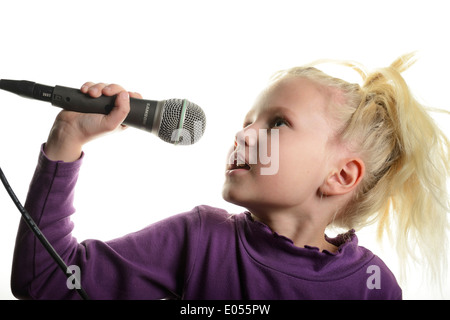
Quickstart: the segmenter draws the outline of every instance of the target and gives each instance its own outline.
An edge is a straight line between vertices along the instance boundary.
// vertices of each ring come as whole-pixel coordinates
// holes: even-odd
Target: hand
[[[77,160],[81,155],[81,151],[84,144],[102,135],[125,127],[122,123],[128,115],[130,108],[129,97],[142,98],[140,94],[125,91],[121,86],[114,84],[107,85],[103,83],[97,83],[87,82],[81,88],[82,92],[96,98],[102,95],[110,96],[117,95],[115,102],[115,106],[109,114],[96,114],[78,113],[70,111],[61,111],[56,118],[50,133],[44,150],[48,158],[55,161],[62,161],[69,162]]]

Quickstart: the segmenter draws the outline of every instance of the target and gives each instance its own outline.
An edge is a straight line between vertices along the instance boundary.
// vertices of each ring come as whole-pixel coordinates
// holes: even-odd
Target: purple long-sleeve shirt
[[[79,267],[81,284],[92,299],[161,299],[165,298],[204,299],[401,299],[402,292],[391,272],[381,259],[368,250],[358,245],[357,237],[353,231],[328,240],[339,248],[334,254],[311,247],[298,248],[288,239],[274,233],[265,225],[252,219],[248,212],[232,215],[221,209],[203,205],[153,224],[138,231],[110,241],[87,240],[80,243],[70,234],[74,226],[70,219],[75,210],[73,204],[74,191],[82,159],[71,163],[49,161],[41,149],[36,170],[31,183],[25,206],[43,233],[67,264]],[[22,220],[19,226],[14,255],[11,283],[14,295],[19,298],[46,299],[79,299],[77,292],[67,286],[67,278]]]

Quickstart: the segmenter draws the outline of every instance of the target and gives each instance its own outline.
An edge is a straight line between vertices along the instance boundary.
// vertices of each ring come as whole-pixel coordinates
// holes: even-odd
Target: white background
[[[223,201],[221,197],[226,152],[233,142],[235,132],[240,128],[244,116],[272,73],[280,69],[304,64],[319,58],[345,59],[356,60],[372,68],[386,66],[401,54],[419,49],[419,60],[404,76],[417,97],[428,105],[449,110],[450,64],[448,1],[425,0],[327,1],[248,1],[244,0],[210,1],[142,1],[132,0],[25,1],[18,0],[0,2],[0,78],[30,80],[45,84],[78,87],[86,81],[119,83],[129,90],[139,92],[148,99],[186,98],[202,107],[206,114],[208,123],[205,134],[198,144],[188,147],[174,147],[145,132],[131,128],[122,133],[115,133],[85,145],[85,158],[76,191],[75,236],[81,241],[87,238],[110,239],[139,229],[153,222],[201,204],[207,204],[224,208],[235,214],[243,210]],[[28,185],[34,171],[40,146],[46,139],[54,119],[59,110],[46,103],[23,99],[2,90],[0,94],[0,165],[20,200],[25,201]],[[20,215],[5,191],[0,191],[0,299],[14,299],[9,287],[12,256]],[[412,268],[403,287],[405,299],[450,299],[449,282],[443,283],[444,295],[420,280],[421,268]],[[397,262],[389,244],[377,245],[372,227],[359,232],[360,243],[379,255],[397,275]],[[449,136],[450,116],[434,115]]]

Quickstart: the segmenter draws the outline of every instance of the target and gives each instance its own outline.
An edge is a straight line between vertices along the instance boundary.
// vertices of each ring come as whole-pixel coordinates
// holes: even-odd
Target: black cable
[[[19,210],[26,223],[31,230],[39,240],[67,277],[68,278],[73,275],[65,263],[49,242],[43,234],[32,218],[27,211],[22,205],[14,193],[0,167],[0,178],[8,193],[16,206]],[[78,279],[75,278],[75,288],[83,300],[89,300],[88,295],[78,282]]]

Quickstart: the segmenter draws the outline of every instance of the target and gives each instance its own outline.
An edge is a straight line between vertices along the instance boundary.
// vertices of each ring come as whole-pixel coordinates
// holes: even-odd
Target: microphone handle
[[[91,113],[108,114],[114,107],[116,96],[102,96],[95,98],[81,92],[81,90],[62,86],[55,86],[52,93],[51,104],[69,111],[81,112],[82,113]],[[158,101],[139,99],[130,97],[130,111],[123,123],[130,126],[152,132],[158,129],[159,126],[157,121],[161,116],[162,106],[165,101]]]

